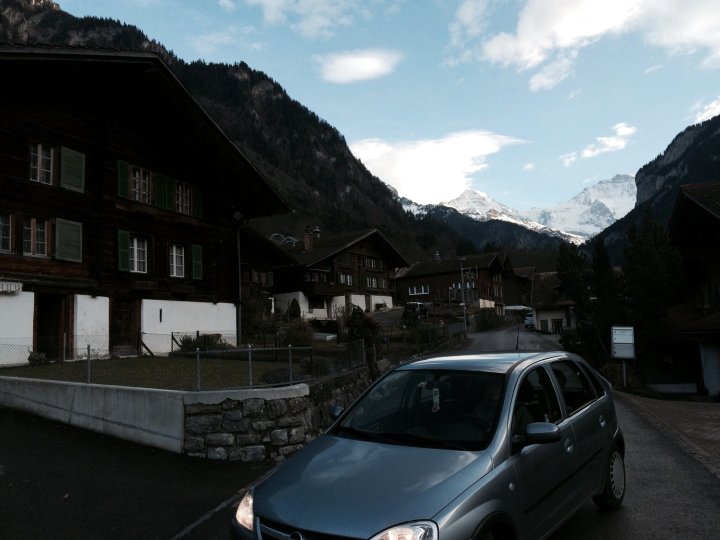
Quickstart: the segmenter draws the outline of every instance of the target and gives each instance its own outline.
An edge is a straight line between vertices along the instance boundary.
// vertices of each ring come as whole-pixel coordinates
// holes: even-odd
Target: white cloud
[[[454,46],[461,46],[469,40],[480,36],[485,28],[485,14],[487,6],[487,0],[463,0],[457,10],[454,21],[450,24],[449,28],[451,36],[451,44]]]
[[[451,45],[460,50],[459,57],[464,61],[482,60],[521,71],[534,70],[529,87],[534,91],[551,89],[571,74],[579,53],[584,48],[609,35],[633,32],[640,34],[648,45],[664,48],[671,54],[702,54],[702,66],[708,68],[720,68],[720,11],[717,7],[717,0],[596,0],[574,0],[570,2],[559,2],[555,0],[524,0],[514,32],[501,32],[486,38],[478,29],[482,29],[479,5],[476,18],[464,16],[459,9],[451,28]],[[653,66],[645,73],[650,73],[661,66]]]
[[[591,158],[609,152],[618,151],[624,149],[627,145],[631,136],[637,131],[636,128],[626,123],[619,123],[612,127],[615,133],[613,136],[601,136],[596,138],[596,144],[589,144],[581,153],[582,158]]]
[[[695,120],[696,124],[710,119],[720,114],[720,95],[718,98],[710,103],[703,106],[701,111],[697,113]]]
[[[662,69],[663,66],[661,65],[653,65],[644,70],[644,74],[647,75],[651,74],[661,69]]]
[[[289,24],[295,31],[308,38],[331,37],[339,26],[349,26],[357,17],[369,17],[370,13],[362,0],[244,0],[248,5],[262,9],[265,22],[269,24]]]
[[[201,57],[206,57],[210,56],[221,47],[234,44],[236,40],[237,29],[231,28],[223,32],[212,32],[193,37],[191,40],[192,45]]]
[[[565,167],[569,167],[572,166],[577,159],[577,154],[576,152],[572,152],[560,156],[560,159]]]
[[[218,4],[222,10],[223,10],[229,13],[235,11],[236,7],[234,0],[218,0]]]
[[[534,163],[527,163],[522,167],[523,172],[531,172],[531,171],[535,170],[536,166]]]
[[[422,204],[436,203],[455,198],[472,184],[472,175],[488,167],[488,157],[501,151],[505,146],[524,142],[518,139],[480,130],[453,133],[439,139],[395,142],[389,142],[378,139],[370,139],[358,141],[350,145],[353,154],[361,160],[373,174],[396,189],[400,195]]]
[[[379,78],[391,74],[403,59],[403,54],[397,51],[376,49],[350,51],[315,57],[319,64],[322,78],[326,81],[337,84],[346,84]]]

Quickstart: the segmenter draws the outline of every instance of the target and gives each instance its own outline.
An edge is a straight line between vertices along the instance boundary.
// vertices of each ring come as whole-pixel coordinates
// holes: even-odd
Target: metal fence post
[[[90,349],[90,345],[87,345],[87,362],[86,379],[86,383],[89,384],[91,383],[91,362]]]
[[[253,380],[252,359],[252,344],[248,344],[248,352],[249,374],[249,386],[252,387],[253,385]]]
[[[200,349],[196,347],[196,391],[199,392],[201,387],[200,362]]]
[[[289,366],[289,379],[292,384],[293,381],[293,372],[292,351],[292,346],[290,343],[288,346]]]

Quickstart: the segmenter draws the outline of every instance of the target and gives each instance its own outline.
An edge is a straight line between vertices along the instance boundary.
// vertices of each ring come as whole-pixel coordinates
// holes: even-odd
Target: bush
[[[482,309],[474,314],[475,323],[475,327],[477,331],[490,330],[499,327],[502,321],[494,309]]]
[[[202,334],[197,336],[189,335],[185,335],[180,338],[178,352],[184,353],[195,352],[198,348],[202,351],[208,351],[227,350],[233,348],[229,344],[225,342],[220,334]]]
[[[291,345],[293,346],[304,347],[311,346],[314,330],[309,324],[299,319],[294,319],[279,330],[278,334],[283,346]]]
[[[297,299],[293,299],[288,307],[288,312],[287,312],[289,320],[293,320],[300,319],[301,315],[301,311],[299,303]]]
[[[48,364],[50,363],[46,356],[46,354],[44,353],[33,351],[29,351],[28,361],[30,365],[37,365]]]

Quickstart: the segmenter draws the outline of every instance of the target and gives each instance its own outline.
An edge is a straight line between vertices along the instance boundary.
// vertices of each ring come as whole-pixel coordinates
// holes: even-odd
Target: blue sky
[[[714,0],[60,0],[60,7],[73,15],[107,17],[136,26],[188,62],[196,59],[233,64],[241,61],[275,79],[290,95],[340,131],[354,153],[375,175],[418,204],[448,201],[471,187],[516,210],[550,206],[567,200],[587,186],[618,174],[632,174],[659,154],[686,127],[720,113],[720,9]]]

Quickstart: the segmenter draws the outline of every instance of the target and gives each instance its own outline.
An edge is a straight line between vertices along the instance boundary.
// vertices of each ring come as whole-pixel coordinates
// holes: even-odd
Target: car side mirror
[[[328,408],[328,412],[331,419],[334,421],[338,419],[341,416],[345,409],[342,407],[338,405],[330,405]]]
[[[525,434],[521,435],[514,435],[512,438],[512,443],[514,447],[518,448],[534,444],[544,444],[556,442],[561,440],[562,436],[560,429],[556,424],[545,422],[534,422],[527,425]]]

